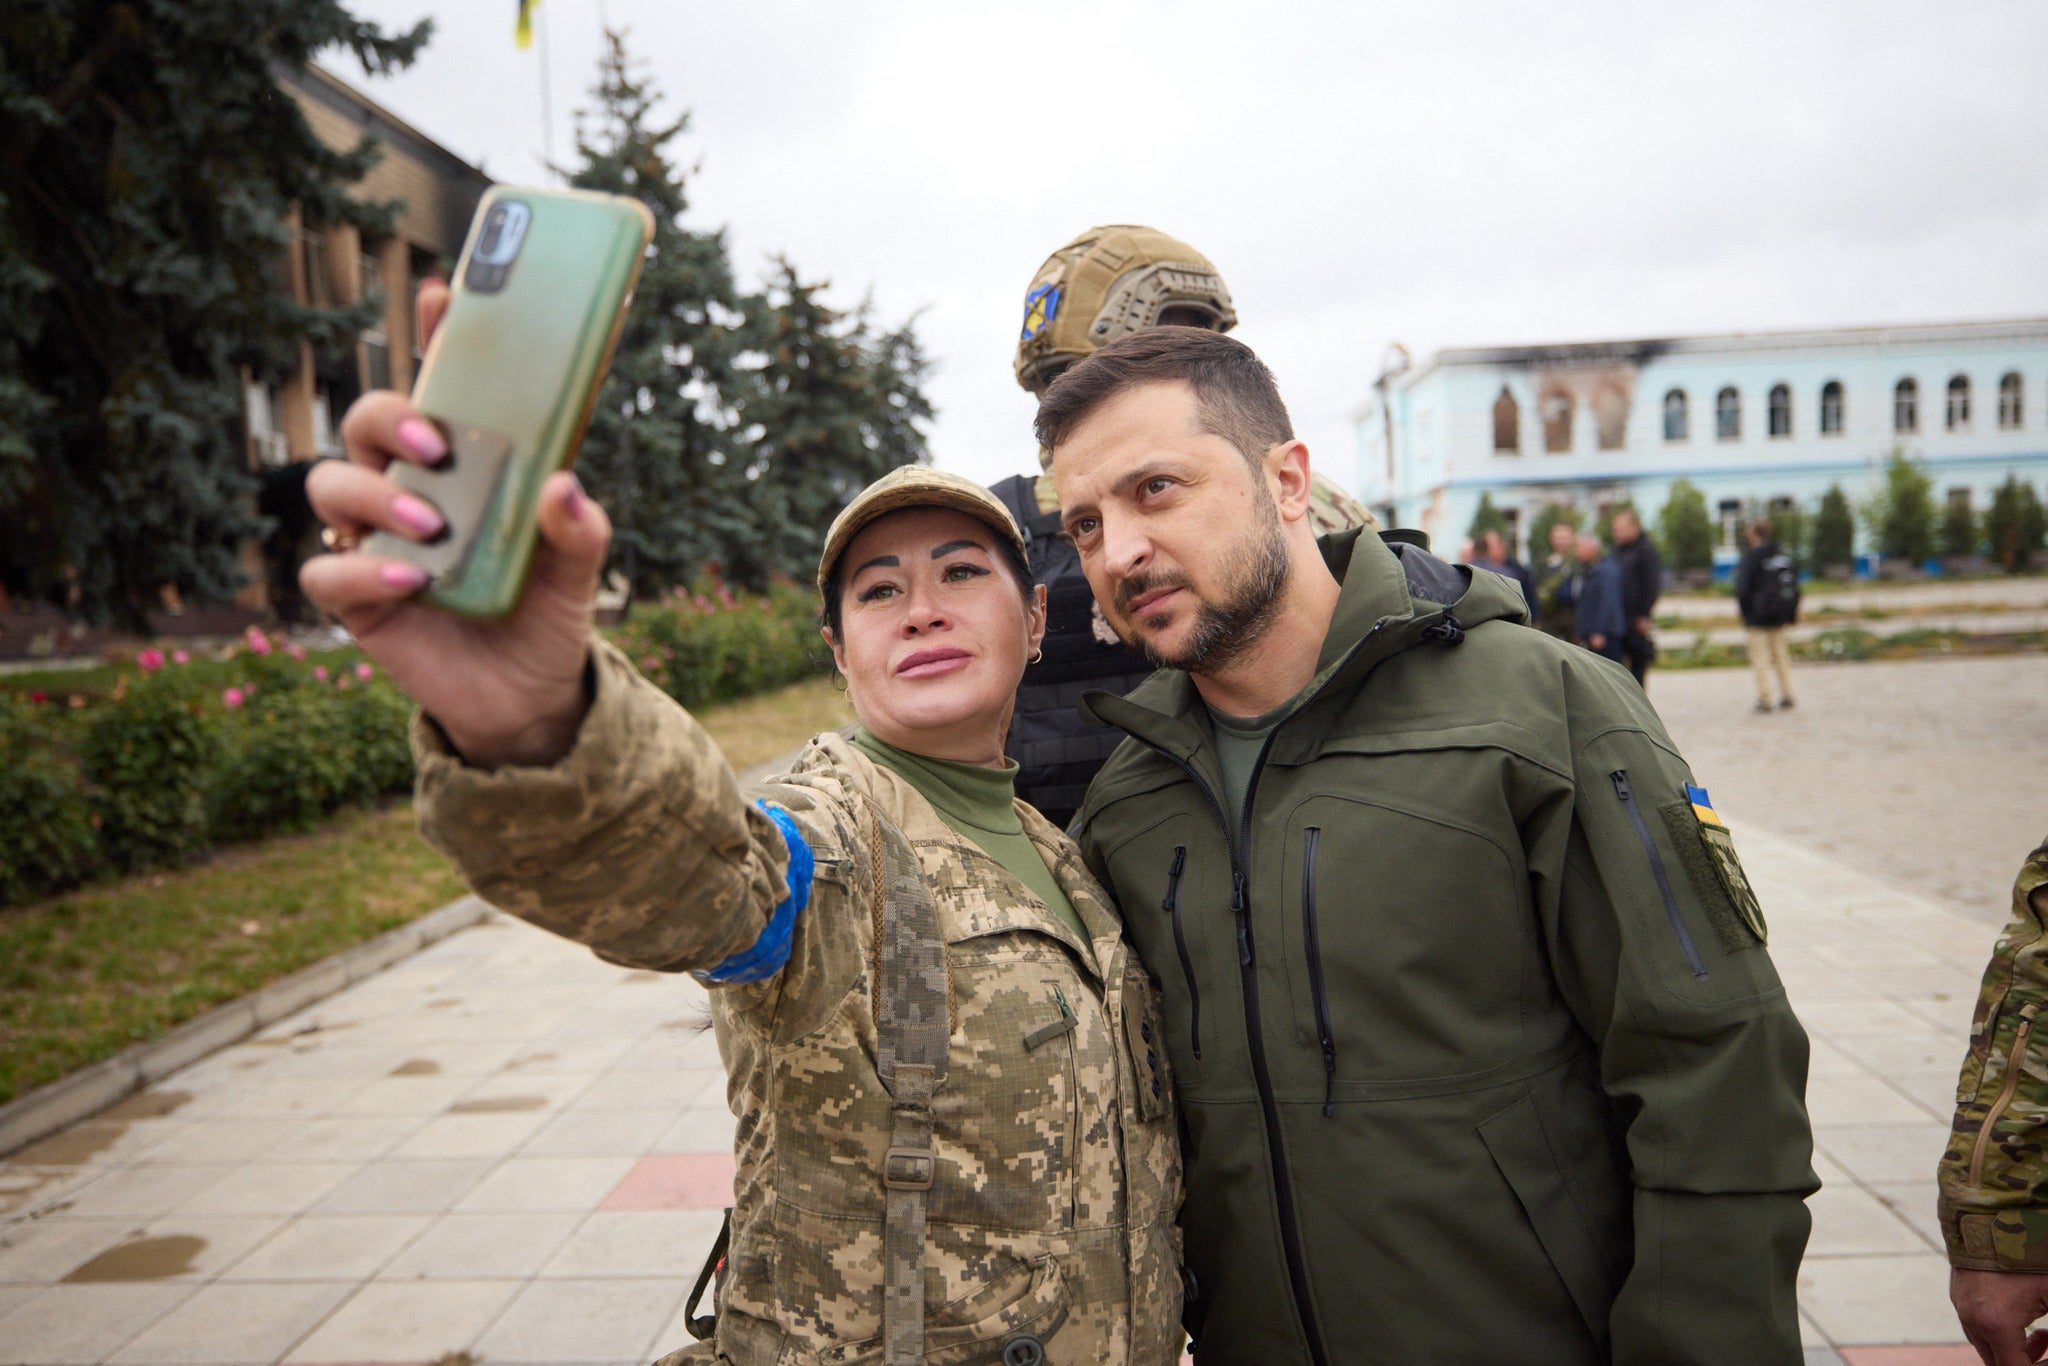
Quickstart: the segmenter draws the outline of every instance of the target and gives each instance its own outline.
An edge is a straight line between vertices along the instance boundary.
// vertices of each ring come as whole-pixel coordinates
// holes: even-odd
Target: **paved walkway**
[[[636,1363],[685,1344],[681,1305],[729,1195],[731,1118],[700,995],[688,981],[617,968],[515,921],[498,917],[211,1058],[106,1113],[0,1163],[0,1362],[251,1363]],[[1802,710],[1745,724],[1746,675],[1729,671],[1653,677],[1653,693],[1734,830],[1774,926],[1773,952],[1815,1043],[1810,1099],[1823,1180],[1800,1291],[1810,1366],[1962,1366],[1970,1361],[1947,1305],[1931,1188],[1975,987],[2014,869],[2031,842],[2005,849],[2025,819],[1965,838],[1976,874],[1901,875],[1869,850],[1889,838],[1891,864],[1914,864],[1914,841],[1855,831],[1875,772],[1904,792],[1920,777],[1921,844],[1937,843],[1968,771],[1916,776],[1921,750],[1895,742],[1921,712],[1978,718],[1946,735],[1958,764],[1981,764],[1994,793],[2017,792],[2037,754],[2048,661],[2028,659],[1815,668]],[[1831,765],[1839,800],[1788,826],[1783,776],[1828,789]],[[1986,710],[2018,699],[2018,753]],[[1792,765],[1770,757],[1799,735],[1808,741]],[[1940,894],[1950,877],[1968,883],[1964,896]]]

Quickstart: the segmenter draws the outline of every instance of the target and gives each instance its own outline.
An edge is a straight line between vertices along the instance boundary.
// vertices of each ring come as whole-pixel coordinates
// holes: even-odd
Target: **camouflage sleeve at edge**
[[[668,971],[707,967],[750,947],[785,894],[786,844],[771,820],[740,795],[734,775],[714,742],[683,709],[637,674],[617,650],[593,638],[595,693],[573,751],[552,768],[510,768],[487,772],[466,766],[425,718],[415,719],[412,737],[418,769],[416,800],[420,830],[481,897],[508,913],[587,945],[607,960]]]
[[[2036,1013],[2048,1012],[2048,840],[2027,858],[2014,885],[2012,920],[1999,939],[1985,972],[1973,1020],[1969,1049],[1959,1077],[1957,1110],[1939,1169],[1939,1218],[1951,1263],[1964,1268],[2048,1273],[2048,1022],[2036,1031]]]

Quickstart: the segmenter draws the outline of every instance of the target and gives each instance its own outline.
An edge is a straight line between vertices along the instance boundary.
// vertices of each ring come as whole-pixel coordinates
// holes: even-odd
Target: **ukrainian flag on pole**
[[[531,12],[539,0],[517,0],[517,20],[515,32],[515,39],[518,47],[523,50],[532,46],[532,27]]]

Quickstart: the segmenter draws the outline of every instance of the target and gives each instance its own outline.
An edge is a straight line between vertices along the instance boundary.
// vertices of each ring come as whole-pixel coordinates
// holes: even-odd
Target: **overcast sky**
[[[1351,418],[1396,340],[1420,359],[1440,347],[2048,314],[2048,7],[2037,0],[1724,4],[1355,4],[883,3],[858,0],[541,0],[557,162],[571,158],[573,112],[590,101],[604,22],[626,29],[628,48],[692,125],[677,148],[697,163],[689,223],[727,229],[737,271],[749,285],[783,252],[849,307],[870,292],[885,324],[913,315],[934,362],[935,463],[989,481],[1035,465],[1030,402],[1010,366],[1026,284],[1049,251],[1097,222],[1147,222],[1188,240],[1215,260],[1234,293],[1242,337],[1272,364],[1316,464],[1343,479],[1351,464]],[[374,82],[338,53],[323,60],[409,122],[502,180],[544,184],[541,51],[513,45],[515,0],[348,0],[355,13],[393,27],[431,16],[437,34],[410,72]]]

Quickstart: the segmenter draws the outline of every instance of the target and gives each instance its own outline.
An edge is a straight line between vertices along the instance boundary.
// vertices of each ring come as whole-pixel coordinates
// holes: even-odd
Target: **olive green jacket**
[[[414,727],[421,829],[487,901],[621,963],[663,971],[703,970],[751,951],[792,893],[791,862],[811,861],[785,964],[768,976],[711,989],[714,1022],[738,1127],[732,1240],[719,1290],[715,1359],[741,1366],[868,1366],[883,1359],[884,1172],[894,1133],[890,1095],[879,1072],[878,988],[903,926],[881,903],[886,877],[878,820],[900,831],[933,898],[945,969],[931,995],[950,1019],[945,1075],[929,1105],[932,1163],[923,1254],[926,1361],[958,1366],[997,1362],[1015,1335],[1037,1337],[1050,1361],[1169,1366],[1179,1357],[1181,1286],[1175,1216],[1181,1189],[1170,1072],[1150,1042],[1161,1028],[1154,989],[1121,938],[1116,915],[1068,839],[1020,802],[1025,828],[1089,932],[1083,938],[981,848],[955,833],[909,783],[832,733],[814,739],[790,772],[757,789],[796,835],[742,795],[719,749],[685,711],[637,675],[616,649],[594,645],[594,701],[572,752],[552,768],[466,768],[425,723]],[[702,1247],[672,1250],[679,1280],[696,1270]]]
[[[2013,889],[2013,919],[1998,942],[1984,977],[1958,1087],[1959,1104],[1939,1169],[1939,1216],[1951,1264],[1962,1268],[2048,1273],[2048,1024],[2036,1033],[2037,1016],[2048,1007],[2048,840],[2027,858]]]
[[[1272,734],[1238,829],[1223,828],[1208,714],[1186,675],[1162,671],[1122,700],[1094,693],[1085,706],[1131,734],[1096,780],[1076,826],[1085,855],[1124,907],[1127,932],[1162,985],[1186,1135],[1185,1253],[1195,1285],[1189,1316],[1204,1366],[1382,1362],[1789,1366],[1801,1360],[1794,1278],[1811,1222],[1802,1200],[1817,1187],[1803,1093],[1808,1047],[1763,945],[1763,921],[1722,826],[1687,794],[1692,776],[1639,688],[1620,667],[1521,625],[1519,593],[1508,581],[1356,534],[1322,542],[1343,588],[1316,676]]]

